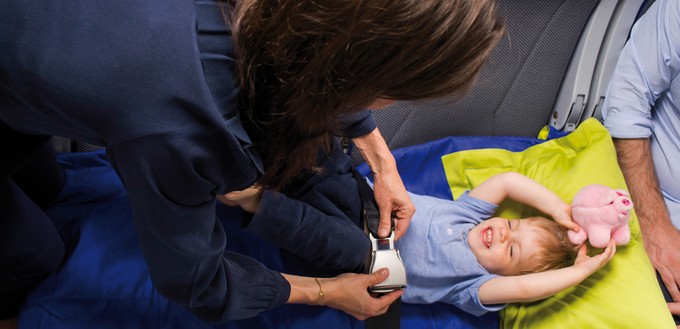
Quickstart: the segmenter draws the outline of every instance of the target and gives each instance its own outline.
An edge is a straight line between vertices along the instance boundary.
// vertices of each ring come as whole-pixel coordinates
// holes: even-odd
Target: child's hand
[[[571,204],[563,203],[552,215],[554,220],[560,224],[568,229],[573,231],[578,232],[580,229],[579,225],[573,221],[571,214]]]
[[[244,210],[250,213],[255,213],[259,205],[261,199],[262,193],[262,187],[254,185],[242,191],[235,191],[222,195],[217,195],[217,199],[221,202],[229,206],[240,206]]]
[[[616,251],[616,243],[612,238],[605,250],[601,253],[597,255],[590,257],[586,254],[586,249],[587,249],[585,244],[581,245],[577,257],[573,266],[584,271],[585,277],[586,277],[603,267],[604,265],[612,259]]]

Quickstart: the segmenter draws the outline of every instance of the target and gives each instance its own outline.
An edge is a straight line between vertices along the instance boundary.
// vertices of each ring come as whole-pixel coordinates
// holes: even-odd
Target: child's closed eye
[[[509,220],[508,218],[508,226],[510,231],[514,230],[513,229],[513,225],[514,223],[516,227],[516,222],[513,220]],[[510,251],[510,256],[512,259],[514,252],[514,244],[511,244],[509,249]]]

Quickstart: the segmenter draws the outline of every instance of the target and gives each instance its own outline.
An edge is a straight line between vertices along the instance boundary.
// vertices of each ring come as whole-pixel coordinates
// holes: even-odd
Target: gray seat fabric
[[[500,9],[507,26],[507,33],[485,65],[474,87],[463,97],[457,100],[452,97],[428,100],[398,102],[388,108],[373,112],[381,132],[391,149],[399,148],[455,135],[522,136],[536,136],[539,130],[548,123],[562,81],[572,55],[590,15],[599,1],[593,0],[500,0]],[[354,158],[356,163],[362,162],[361,156],[355,153]]]

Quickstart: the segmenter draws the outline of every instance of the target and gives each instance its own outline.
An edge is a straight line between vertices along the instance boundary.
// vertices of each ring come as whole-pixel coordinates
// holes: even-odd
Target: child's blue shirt
[[[417,209],[407,232],[396,244],[407,270],[408,285],[401,299],[407,303],[427,303],[443,302],[455,305],[465,311],[478,316],[490,311],[497,311],[504,308],[506,304],[487,306],[481,304],[478,294],[480,285],[498,275],[491,274],[480,265],[467,242],[467,235],[474,226],[491,217],[498,206],[469,196],[465,192],[458,200],[454,201],[419,195],[411,194],[411,199]]]

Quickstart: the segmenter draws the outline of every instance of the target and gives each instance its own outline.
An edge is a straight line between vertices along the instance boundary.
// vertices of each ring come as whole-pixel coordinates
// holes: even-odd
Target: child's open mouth
[[[492,244],[493,240],[493,229],[490,227],[481,232],[483,244],[484,243],[489,249]]]

